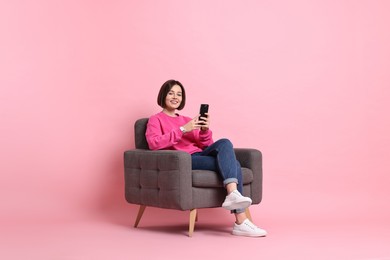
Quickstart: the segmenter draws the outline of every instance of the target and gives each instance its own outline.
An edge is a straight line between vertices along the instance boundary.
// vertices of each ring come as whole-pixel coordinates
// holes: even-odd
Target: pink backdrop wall
[[[390,218],[390,210],[385,198],[389,198],[390,165],[389,74],[390,60],[389,1],[218,1],[15,1],[0,2],[0,47],[1,179],[0,190],[2,223],[22,221],[43,222],[59,219],[126,218],[134,214],[134,208],[124,202],[122,156],[124,150],[133,148],[133,122],[160,110],[155,101],[158,89],[165,80],[175,78],[185,84],[188,94],[188,104],[183,113],[191,116],[196,114],[200,103],[209,102],[215,138],[229,137],[237,147],[254,147],[262,151],[264,156],[264,202],[251,210],[254,216],[299,219],[304,216],[314,219],[349,219],[353,217],[363,221]]]

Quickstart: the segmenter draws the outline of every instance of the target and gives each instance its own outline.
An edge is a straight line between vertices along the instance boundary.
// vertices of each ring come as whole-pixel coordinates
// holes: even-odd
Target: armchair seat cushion
[[[216,172],[207,170],[192,170],[192,186],[194,187],[205,188],[222,188],[223,186],[222,180],[220,176]],[[245,185],[252,183],[253,179],[253,171],[247,168],[242,168],[243,185],[244,184]]]

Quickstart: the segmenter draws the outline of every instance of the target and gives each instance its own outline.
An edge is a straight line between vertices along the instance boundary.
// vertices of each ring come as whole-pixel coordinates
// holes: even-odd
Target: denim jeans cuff
[[[246,209],[241,208],[239,209],[231,210],[231,213],[236,213],[237,214],[245,212]]]
[[[225,186],[230,183],[234,183],[233,182],[237,184],[238,184],[238,179],[236,178],[228,178],[223,181],[224,186]]]

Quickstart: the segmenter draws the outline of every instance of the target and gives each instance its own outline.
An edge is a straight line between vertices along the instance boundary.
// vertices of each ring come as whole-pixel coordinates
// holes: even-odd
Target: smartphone
[[[201,104],[200,109],[200,114],[199,120],[202,120],[200,117],[208,117],[204,114],[207,113],[208,113],[209,105],[207,104]]]

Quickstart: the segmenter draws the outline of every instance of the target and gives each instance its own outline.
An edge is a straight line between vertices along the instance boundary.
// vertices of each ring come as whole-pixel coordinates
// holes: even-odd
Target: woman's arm
[[[205,113],[206,117],[201,117],[203,123],[201,126],[199,133],[198,142],[199,147],[200,147],[203,149],[208,146],[210,146],[213,142],[212,136],[212,132],[213,131],[209,130],[210,124],[210,117],[208,113]]]
[[[200,130],[199,132],[198,145],[203,149],[208,146],[209,146],[214,142],[212,136],[212,131],[208,129],[204,131]]]
[[[146,139],[151,150],[158,150],[168,148],[176,144],[180,141],[183,134],[179,127],[173,128],[165,133],[163,133],[163,128],[164,128],[163,124],[158,117],[153,116],[149,118],[147,126],[146,135]]]

